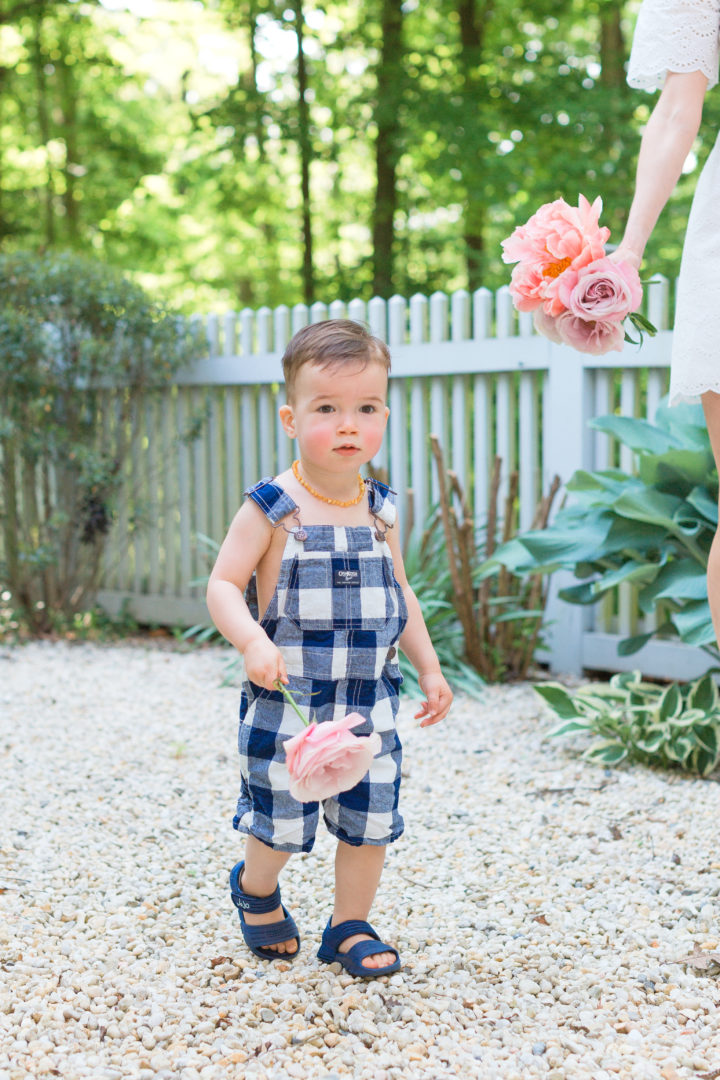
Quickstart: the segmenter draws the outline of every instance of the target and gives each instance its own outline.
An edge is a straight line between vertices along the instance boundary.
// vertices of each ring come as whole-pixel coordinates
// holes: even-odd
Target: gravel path
[[[405,747],[404,838],[392,848],[372,921],[402,952],[404,971],[369,983],[355,981],[314,957],[330,908],[333,843],[321,827],[313,854],[293,858],[283,878],[283,895],[303,934],[302,954],[295,963],[263,964],[246,951],[226,887],[228,870],[241,854],[241,840],[230,826],[238,780],[235,752],[238,690],[220,685],[227,654],[219,650],[183,653],[160,647],[35,644],[0,650],[0,748],[3,784],[0,823],[0,1078],[14,1080],[41,1074],[93,1080],[275,1078],[499,1078],[672,1080],[720,1071],[720,997],[712,953],[719,959],[720,785],[639,768],[610,771],[578,761],[572,744],[542,739],[551,721],[529,686],[491,688],[483,702],[458,701],[443,728],[420,730],[406,701],[399,721]]]

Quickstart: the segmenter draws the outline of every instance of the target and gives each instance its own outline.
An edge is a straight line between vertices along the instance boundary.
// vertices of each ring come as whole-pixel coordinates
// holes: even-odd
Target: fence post
[[[590,465],[591,437],[587,424],[592,414],[591,383],[582,355],[565,346],[548,343],[548,367],[545,379],[543,417],[543,475],[545,492],[556,473],[564,485],[576,470]],[[589,624],[590,613],[586,607],[563,602],[558,596],[559,589],[578,583],[571,571],[557,571],[551,578],[546,612],[547,629],[544,635],[550,655],[550,667],[553,672],[580,675],[583,668],[583,635]]]

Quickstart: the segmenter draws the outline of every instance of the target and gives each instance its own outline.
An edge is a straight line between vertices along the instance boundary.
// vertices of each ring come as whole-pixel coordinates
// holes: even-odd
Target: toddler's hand
[[[440,672],[430,672],[419,677],[419,683],[427,699],[422,705],[420,711],[415,714],[415,718],[421,720],[421,727],[430,726],[444,719],[450,708],[453,698],[452,692],[447,682]]]
[[[252,640],[245,648],[244,655],[246,677],[252,682],[269,690],[274,688],[274,683],[278,678],[285,685],[288,681],[287,674],[283,657],[280,651],[263,632]]]

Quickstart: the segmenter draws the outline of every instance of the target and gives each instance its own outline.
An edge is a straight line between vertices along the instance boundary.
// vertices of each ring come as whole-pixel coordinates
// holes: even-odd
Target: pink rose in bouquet
[[[303,729],[284,743],[287,769],[290,776],[289,792],[294,798],[302,802],[319,801],[354,787],[368,771],[374,757],[381,751],[381,738],[376,732],[364,737],[355,736],[350,729],[365,723],[365,718],[355,712],[337,720],[327,721],[320,724],[310,723],[302,714],[289,690],[278,680],[275,685],[287,699],[303,723]]]
[[[559,316],[555,321],[555,329],[563,343],[581,352],[596,355],[603,355],[610,351],[622,351],[626,332],[620,322],[609,320],[587,320],[568,311]]]
[[[598,226],[602,203],[598,197],[592,204],[580,194],[577,207],[572,207],[563,198],[544,205],[524,225],[517,228],[503,243],[503,260],[508,263],[519,262],[523,268],[517,267],[513,274],[512,292],[528,304],[519,310],[531,310],[545,301],[547,314],[558,315],[562,309],[555,295],[557,278],[568,270],[575,271],[604,255],[604,245],[610,234],[609,228]],[[537,278],[543,279],[538,288]]]
[[[621,322],[639,307],[642,297],[642,288],[637,270],[628,263],[622,262],[615,263],[607,258],[602,258],[579,270],[575,282],[563,275],[558,279],[558,295],[564,307],[582,319]]]
[[[560,344],[564,343],[561,335],[557,327],[557,319],[547,314],[542,307],[535,310],[533,320],[536,330],[543,336],[555,343]]]

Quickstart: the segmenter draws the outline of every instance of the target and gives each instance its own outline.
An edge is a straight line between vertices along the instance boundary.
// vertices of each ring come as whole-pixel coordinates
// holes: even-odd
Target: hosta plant
[[[581,734],[597,737],[583,754],[586,758],[608,765],[616,765],[625,760],[664,767],[676,767],[705,776],[716,768],[720,759],[720,698],[717,687],[710,673],[689,684],[660,685],[643,680],[639,671],[615,674],[608,682],[588,683],[573,693],[559,683],[538,684],[535,689],[562,721],[549,733],[554,736]]]
[[[616,468],[592,472],[578,469],[566,486],[571,497],[546,529],[528,531],[500,547],[481,569],[483,575],[496,575],[504,568],[518,575],[546,574],[560,568],[573,570],[579,584],[560,590],[559,597],[571,603],[594,604],[625,582],[637,586],[640,613],[649,613],[660,603],[662,616],[653,630],[625,639],[618,648],[622,656],[638,651],[652,636],[675,637],[718,656],[707,597],[706,572],[708,555],[718,521],[718,481],[701,407],[686,405],[669,408],[662,404],[657,410],[654,424],[640,419],[612,415],[594,419],[589,426],[605,432],[634,450],[637,467],[631,474]]]

